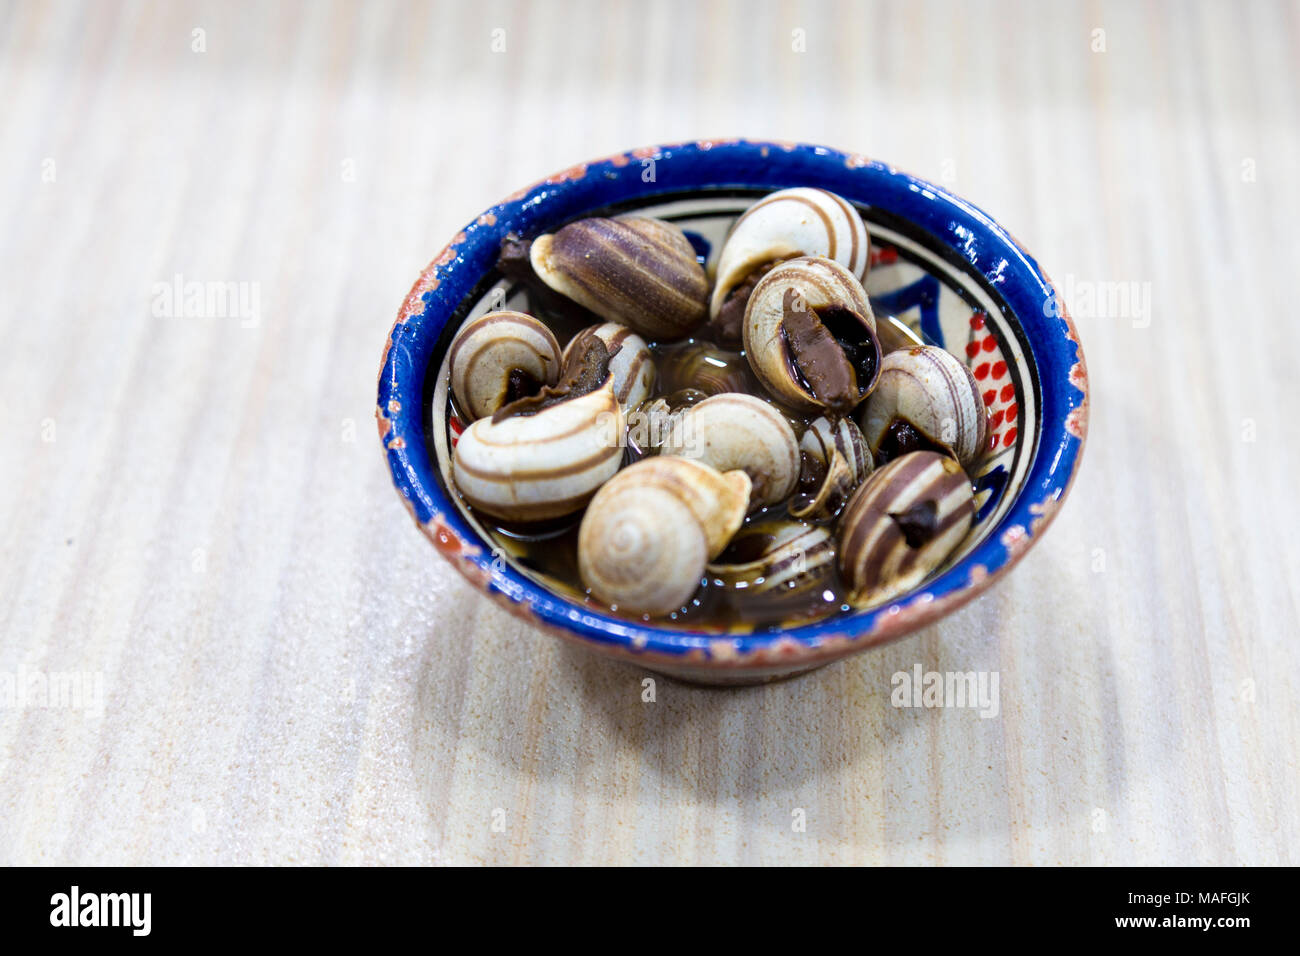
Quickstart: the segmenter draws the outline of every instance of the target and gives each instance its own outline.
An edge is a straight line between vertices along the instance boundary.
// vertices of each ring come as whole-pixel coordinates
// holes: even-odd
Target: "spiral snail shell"
[[[802,465],[798,494],[791,500],[790,513],[797,518],[833,518],[838,514],[854,490],[874,469],[873,461],[860,430],[851,418],[829,419],[821,416],[810,424],[800,442]]]
[[[756,507],[775,504],[787,498],[795,489],[800,473],[799,445],[790,423],[776,408],[756,396],[725,392],[674,413],[668,433],[661,447],[661,453],[703,462],[721,471],[743,470],[753,482],[752,505]]]
[[[935,452],[917,451],[901,456],[874,472],[855,492],[839,521],[839,560],[841,572],[848,586],[850,602],[861,607],[884,602],[916,586],[954,552],[971,527],[975,510],[970,482],[955,459]]]
[[[608,367],[609,355],[601,339],[593,338],[584,349],[577,351],[566,364],[557,385],[502,407],[492,417],[478,419],[462,433],[453,451],[452,470],[455,485],[470,504],[490,515],[512,521],[539,521],[580,511],[598,487],[617,472],[622,462],[625,426]]]
[[[620,610],[646,614],[665,614],[683,606],[701,584],[707,561],[721,552],[743,521],[749,503],[750,479],[741,471],[722,473],[704,464],[686,459],[656,457],[632,464],[602,486],[589,503],[578,532],[578,568],[583,583],[597,598]]]
[[[509,402],[535,393],[545,386],[556,382],[561,363],[561,353],[557,340],[549,328],[532,316],[514,311],[499,311],[488,313],[466,323],[457,334],[449,350],[450,385],[462,418],[470,422],[492,414]]]
[[[748,303],[743,327],[745,351],[758,378],[779,401],[798,410],[846,414],[873,390],[879,370],[880,350],[874,314],[861,282],[843,266],[831,259],[803,257],[780,263],[765,275],[754,288]]]
[[[655,381],[655,368],[650,350],[644,339],[626,327],[612,322],[589,327],[578,332],[565,348],[562,357],[566,359],[578,348],[582,348],[592,335],[602,340],[611,354],[609,369],[613,376],[615,395],[625,413],[637,407],[649,396]]]
[[[692,246],[680,229],[661,220],[643,217],[596,218],[573,221],[553,234],[542,235],[533,241],[528,252],[533,271],[546,285],[605,319],[625,326],[655,341],[681,338],[704,319],[707,310],[708,280]]]
[[[735,591],[737,600],[746,602],[754,611],[755,601],[770,606],[789,598],[816,593],[820,597],[834,573],[836,552],[833,537],[827,529],[799,522],[781,521],[760,521],[746,526],[736,533],[726,551],[717,561],[707,566],[709,577],[715,584]]]
[[[864,280],[868,270],[870,246],[866,227],[857,211],[842,197],[822,189],[799,187],[774,192],[754,203],[734,223],[724,243],[717,262],[715,286],[710,300],[710,317],[717,317],[733,291],[762,266],[782,260],[802,256],[819,256],[835,260],[860,280]]]
[[[922,449],[939,450],[952,454],[964,466],[973,465],[985,452],[988,432],[987,410],[974,377],[963,363],[946,350],[933,346],[919,346],[890,353],[882,360],[877,386],[862,410],[863,433],[878,465],[909,451]]]

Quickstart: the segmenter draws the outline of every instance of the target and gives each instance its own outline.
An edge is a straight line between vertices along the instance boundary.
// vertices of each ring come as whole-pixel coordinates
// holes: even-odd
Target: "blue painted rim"
[[[678,658],[692,652],[715,658],[723,641],[727,658],[742,657],[779,641],[815,651],[833,640],[871,636],[888,615],[929,606],[950,609],[986,587],[1012,564],[1046,525],[1068,489],[1078,465],[1086,422],[1086,375],[1077,335],[1049,280],[1010,234],[980,209],[934,185],[874,161],[821,146],[740,141],[723,143],[700,142],[640,149],[567,170],[487,210],[465,229],[415,284],[420,293],[414,308],[405,308],[393,328],[379,378],[378,415],[392,478],[420,524],[437,521],[462,540],[482,546],[479,553],[463,557],[477,566],[488,590],[529,608],[540,623],[589,642]],[[821,187],[910,221],[952,252],[997,290],[1022,328],[1041,384],[1040,434],[1027,477],[1008,512],[979,546],[940,576],[890,604],[776,632],[735,635],[654,627],[602,614],[547,591],[509,567],[492,567],[491,546],[468,526],[440,483],[424,435],[425,376],[448,321],[496,262],[500,241],[509,232],[532,236],[594,210],[635,199],[670,199],[674,193],[713,189],[777,189],[797,186]]]

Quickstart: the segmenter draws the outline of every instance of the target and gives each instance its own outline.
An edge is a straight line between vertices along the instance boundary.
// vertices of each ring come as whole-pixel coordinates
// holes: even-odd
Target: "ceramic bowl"
[[[1058,295],[1034,259],[991,217],[946,190],[859,155],[808,145],[727,140],[642,148],[570,168],[506,198],[464,228],[418,278],[404,302],[385,346],[378,386],[377,425],[395,485],[416,522],[440,554],[488,596],[527,621],[563,639],[656,672],[705,683],[746,683],[785,677],[898,638],[940,619],[993,585],[1040,538],[1064,500],[1080,460],[1087,422],[1087,378],[1080,341]],[[873,247],[867,289],[879,314],[895,315],[923,338],[963,358],[980,384],[993,421],[992,450],[974,475],[978,508],[975,525],[957,553],[923,584],[888,604],[803,625],[739,633],[635,622],[605,613],[576,594],[555,590],[498,548],[449,487],[448,458],[460,424],[447,416],[445,358],[453,334],[466,318],[496,308],[519,307],[524,293],[494,271],[501,240],[509,231],[532,237],[583,216],[637,212],[670,219],[685,229],[701,256],[715,255],[732,219],[764,194],[791,186],[825,187],[855,203],[869,226]]]

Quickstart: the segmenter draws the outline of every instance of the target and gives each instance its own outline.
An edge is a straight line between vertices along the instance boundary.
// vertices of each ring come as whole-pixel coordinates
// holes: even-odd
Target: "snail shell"
[[[744,557],[741,561],[711,563],[706,567],[710,577],[723,586],[743,591],[745,598],[787,596],[825,590],[834,572],[835,560],[835,543],[828,529],[799,522],[774,521],[753,523],[737,532],[723,557]]]
[[[593,595],[617,609],[636,613],[663,614],[684,606],[701,583],[707,561],[721,552],[743,521],[749,503],[750,479],[741,471],[722,473],[706,465],[685,459],[659,457],[632,464],[602,486],[591,501],[580,525],[578,541],[578,567],[583,582]]]
[[[759,281],[748,300],[743,329],[745,351],[758,378],[778,400],[798,410],[848,414],[875,386],[880,364],[880,347],[876,332],[876,321],[866,293],[858,279],[844,267],[831,259],[802,257],[778,264]]]
[[[800,493],[791,501],[790,514],[798,518],[826,518],[836,516],[856,488],[874,470],[873,460],[860,430],[851,418],[829,419],[823,416],[810,424],[800,442],[803,464],[800,480]]]
[[[497,421],[489,417],[475,421],[460,436],[453,455],[453,479],[458,489],[473,506],[490,515],[512,521],[534,521],[557,517],[581,510],[598,487],[618,471],[623,457],[624,419],[614,392],[612,375],[607,375],[603,385],[595,390],[552,405],[532,414],[518,414]]]
[[[896,597],[920,583],[956,549],[973,525],[974,501],[970,482],[955,459],[932,451],[918,451],[899,457],[873,473],[856,491],[839,521],[839,567],[846,582],[850,601],[859,606],[871,606]]]
[[[737,219],[726,238],[718,259],[714,289],[710,302],[710,315],[717,318],[730,292],[763,264],[801,256],[821,256],[837,261],[861,281],[866,277],[869,261],[869,237],[861,216],[846,200],[825,190],[801,187],[777,191],[758,201]]]
[[[697,389],[686,388],[648,401],[638,409],[637,413],[629,416],[629,441],[639,453],[646,454],[661,449],[678,417],[688,408],[700,403],[711,396]]]
[[[660,397],[646,402],[633,413],[628,416],[627,442],[634,455],[639,458],[647,456],[659,450],[671,429],[678,411],[668,399]]]
[[[775,504],[787,498],[795,490],[801,467],[798,443],[789,421],[772,405],[752,395],[726,392],[674,413],[672,425],[660,449],[662,454],[681,457],[703,462],[721,471],[743,470],[753,482],[751,504],[756,507]]]
[[[529,256],[534,272],[545,284],[608,321],[622,324],[653,340],[678,339],[704,319],[707,309],[708,279],[690,243],[679,228],[660,220],[641,217],[624,217],[616,219],[594,218],[580,220],[532,241]]]
[[[626,327],[612,322],[589,327],[577,333],[565,348],[562,358],[567,361],[574,350],[583,346],[589,337],[594,336],[602,340],[611,354],[609,369],[613,376],[615,395],[624,413],[639,406],[650,395],[655,379],[655,368],[649,348],[644,339]]]
[[[890,353],[883,358],[877,386],[865,404],[862,414],[863,433],[877,463],[881,464],[907,451],[918,449],[942,450],[953,455],[964,466],[973,465],[985,451],[988,432],[987,410],[974,377],[963,363],[944,349],[932,346],[919,346]]]
[[[697,390],[708,396],[731,392],[753,392],[758,387],[745,356],[741,352],[724,349],[703,340],[661,350],[659,362],[660,386],[662,392],[671,393],[687,389]]]
[[[491,415],[508,402],[555,383],[561,363],[561,352],[556,338],[546,326],[531,316],[515,311],[499,311],[486,314],[465,324],[458,332],[449,350],[450,383],[459,411],[468,422]]]

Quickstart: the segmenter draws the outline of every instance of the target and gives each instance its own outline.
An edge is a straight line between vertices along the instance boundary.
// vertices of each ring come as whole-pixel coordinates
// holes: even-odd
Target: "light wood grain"
[[[0,675],[100,674],[104,713],[14,700],[0,711],[0,863],[602,863],[1293,863],[1297,860],[1300,625],[1294,283],[1300,203],[1300,10],[1295,3],[879,4],[31,4],[0,5],[0,507]],[[659,680],[654,704],[641,702],[643,675],[563,647],[491,606],[436,557],[393,494],[372,422],[375,375],[388,326],[417,271],[479,209],[545,173],[634,145],[733,134],[821,142],[860,151],[949,185],[1007,223],[1065,290],[1083,336],[1092,380],[1092,428],[1078,485],[1049,535],[1004,584],[916,638],[774,687],[713,692]],[[1000,674],[1000,716],[890,706],[891,675],[914,666]],[[156,317],[153,288],[176,277],[257,288],[261,319]],[[1150,314],[1101,315],[1085,301],[1097,282],[1132,282],[1150,293]]]

